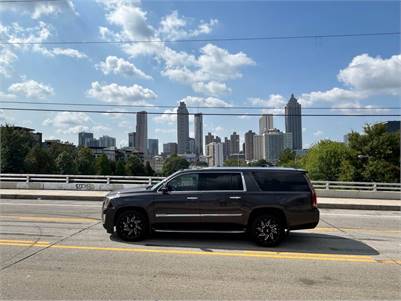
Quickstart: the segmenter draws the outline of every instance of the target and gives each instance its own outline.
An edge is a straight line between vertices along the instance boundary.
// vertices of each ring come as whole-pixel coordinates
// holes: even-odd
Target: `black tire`
[[[123,212],[117,217],[116,222],[116,231],[119,238],[126,241],[139,241],[145,239],[148,233],[148,222],[146,216],[141,212],[137,210],[128,210]]]
[[[266,247],[270,247],[277,246],[281,242],[284,237],[285,233],[285,229],[284,228],[283,223],[277,216],[270,214],[263,214],[254,218],[251,225],[250,233],[254,241],[259,245]]]

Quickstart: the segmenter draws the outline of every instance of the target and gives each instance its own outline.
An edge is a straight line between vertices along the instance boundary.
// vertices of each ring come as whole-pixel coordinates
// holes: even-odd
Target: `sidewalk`
[[[35,199],[58,200],[77,200],[102,201],[104,197],[108,192],[106,191],[93,191],[49,190],[36,190],[14,189],[0,189],[0,199]],[[381,210],[400,211],[401,207],[401,200],[354,199],[346,198],[336,198],[318,197],[318,207],[328,209],[348,209],[371,210]]]

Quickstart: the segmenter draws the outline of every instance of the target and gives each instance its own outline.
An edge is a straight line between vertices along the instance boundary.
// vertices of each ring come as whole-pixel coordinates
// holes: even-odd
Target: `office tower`
[[[213,140],[215,139],[213,134],[209,132],[205,137],[205,145],[207,145],[215,141]]]
[[[264,158],[264,136],[262,135],[254,135],[253,138],[253,154],[254,160],[260,160]]]
[[[266,131],[273,128],[273,115],[271,114],[263,114],[259,119],[259,134],[261,135]]]
[[[89,139],[93,139],[93,133],[85,132],[79,132],[78,137],[78,146],[86,146],[85,142],[88,138],[89,141]]]
[[[264,159],[269,162],[275,164],[278,162],[280,156],[284,149],[284,133],[280,131],[277,129],[271,129],[269,130],[263,134],[264,138]]]
[[[288,149],[292,150],[293,148],[293,138],[292,133],[283,133],[284,137],[282,138],[284,139],[283,142],[283,149]]]
[[[224,160],[228,159],[230,155],[230,147],[231,141],[226,137],[224,138],[223,147],[223,154]]]
[[[249,131],[245,133],[244,151],[245,155],[245,160],[250,161],[254,159],[254,157],[253,142],[255,134],[253,131],[249,130]]]
[[[99,147],[111,147],[116,146],[116,139],[114,137],[110,137],[110,136],[105,135],[99,138]]]
[[[195,152],[196,148],[195,139],[190,137],[188,141],[188,152],[191,154],[196,154]]]
[[[157,139],[148,139],[148,154],[152,157],[158,155],[159,151],[158,144],[159,146],[159,140]]]
[[[194,115],[194,124],[195,144],[195,153],[197,156],[202,155],[203,155],[203,118],[201,113],[198,113]]]
[[[285,128],[286,133],[292,133],[293,149],[298,150],[302,149],[302,126],[301,105],[297,101],[293,94],[292,94],[290,99],[287,104],[285,108]]]
[[[128,133],[128,146],[131,147],[136,147],[135,140],[136,142],[136,132],[130,132],[132,133]]]
[[[208,155],[207,158],[209,168],[210,167],[218,167],[223,166],[224,162],[223,153],[223,143],[221,143],[211,142],[206,146]]]
[[[188,152],[189,129],[189,117],[187,108],[185,102],[180,102],[177,112],[177,142],[178,148],[177,150],[178,154],[184,154]]]
[[[148,153],[147,152],[147,113],[146,111],[142,111],[137,113],[136,132],[135,136],[136,140],[135,143],[136,149],[144,154]]]
[[[232,132],[234,133],[230,135],[230,155],[233,154],[238,154],[240,151],[240,139],[239,134],[236,133],[236,132]]]
[[[177,154],[177,143],[171,142],[169,143],[167,143],[163,144],[163,155],[167,156],[175,154]]]

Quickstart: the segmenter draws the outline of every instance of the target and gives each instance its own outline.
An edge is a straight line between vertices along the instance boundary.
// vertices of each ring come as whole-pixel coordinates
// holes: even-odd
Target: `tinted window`
[[[253,172],[254,177],[261,190],[266,191],[308,191],[310,190],[304,174],[299,172],[292,172],[288,173],[278,172]]]
[[[199,173],[199,190],[243,190],[242,178],[240,173]]]
[[[167,184],[171,190],[172,191],[194,191],[198,190],[198,174],[192,173],[190,174],[186,174],[179,176],[178,176],[172,180]]]

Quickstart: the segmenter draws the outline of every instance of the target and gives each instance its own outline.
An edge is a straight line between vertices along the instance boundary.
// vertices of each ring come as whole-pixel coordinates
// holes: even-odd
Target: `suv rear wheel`
[[[278,245],[284,237],[284,233],[285,229],[284,230],[283,224],[279,218],[274,215],[270,214],[263,214],[256,217],[253,221],[251,227],[251,233],[250,233],[252,237],[256,243],[262,246],[268,247],[272,247]]]
[[[121,213],[118,217],[116,221],[116,231],[118,235],[122,240],[131,241],[139,241],[144,239],[146,235],[148,230],[148,226],[146,216],[142,212],[135,210],[129,210]]]

